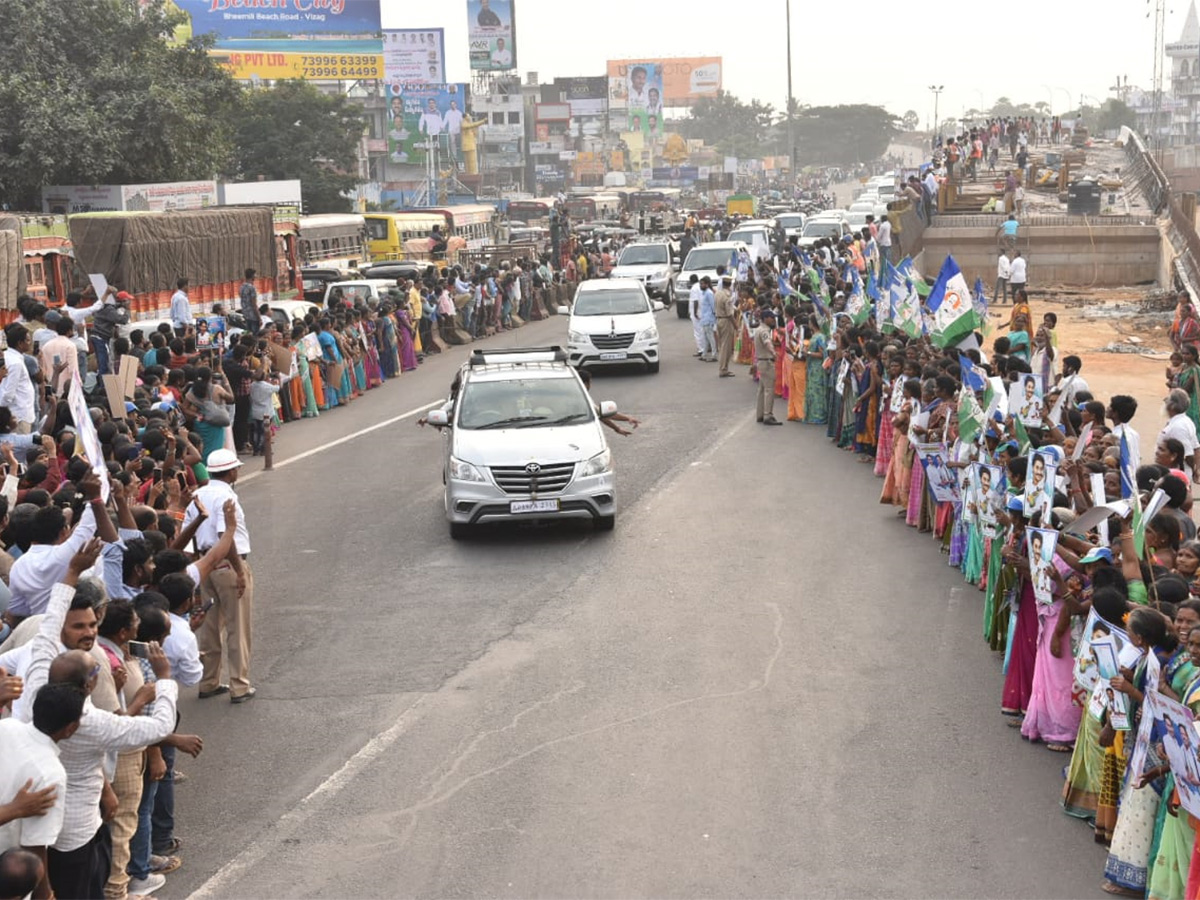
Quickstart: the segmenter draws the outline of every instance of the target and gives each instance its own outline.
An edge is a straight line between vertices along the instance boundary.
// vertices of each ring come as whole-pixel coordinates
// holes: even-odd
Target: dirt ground
[[[1141,436],[1142,455],[1147,458],[1154,447],[1154,438],[1163,426],[1162,401],[1166,394],[1165,371],[1171,349],[1168,334],[1174,308],[1159,289],[1127,288],[1099,289],[1048,288],[1030,300],[1035,324],[1040,324],[1045,312],[1054,312],[1058,318],[1057,330],[1060,355],[1076,354],[1083,360],[1082,375],[1097,398],[1104,400],[1115,394],[1130,394],[1139,401],[1138,412],[1133,424]],[[992,337],[1007,333],[1000,328],[1009,321],[1011,306],[993,306],[989,314],[994,329]]]

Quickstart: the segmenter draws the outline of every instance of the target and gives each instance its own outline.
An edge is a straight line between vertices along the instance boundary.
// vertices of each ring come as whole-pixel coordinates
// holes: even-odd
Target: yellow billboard
[[[250,80],[255,77],[265,80],[290,79],[328,80],[349,79],[382,79],[384,75],[383,54],[348,54],[336,53],[318,54],[274,52],[225,52],[212,50],[212,57],[224,66],[235,79]]]

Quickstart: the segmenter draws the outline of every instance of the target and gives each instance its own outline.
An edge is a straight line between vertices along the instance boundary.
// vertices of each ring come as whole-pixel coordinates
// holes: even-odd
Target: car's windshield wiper
[[[581,419],[589,418],[591,414],[584,412],[569,414],[554,420],[544,423],[549,426],[560,425]]]
[[[545,416],[517,416],[493,421],[483,425],[477,426],[477,430],[491,429],[514,424],[545,420]]]

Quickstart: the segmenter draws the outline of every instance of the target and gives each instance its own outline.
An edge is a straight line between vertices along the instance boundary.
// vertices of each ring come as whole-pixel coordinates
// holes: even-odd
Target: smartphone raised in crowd
[[[129,651],[132,656],[142,659],[149,659],[149,643],[132,640],[128,642]]]

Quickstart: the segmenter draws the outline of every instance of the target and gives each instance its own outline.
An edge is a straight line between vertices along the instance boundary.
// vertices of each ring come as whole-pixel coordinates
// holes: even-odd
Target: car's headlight
[[[655,281],[656,280],[667,279],[669,276],[669,272],[664,270],[656,273],[653,277]]]
[[[458,459],[452,456],[449,462],[449,470],[450,478],[460,481],[482,483],[486,483],[486,479],[477,467],[471,464]]]
[[[568,336],[568,343],[576,344],[585,342],[588,336],[584,333],[575,331],[569,331]]]
[[[637,337],[637,341],[657,340],[659,335],[656,326],[651,326],[638,333]]]
[[[612,467],[611,451],[607,447],[604,451],[596,455],[581,465],[580,477],[589,477],[603,474],[610,471]]]

